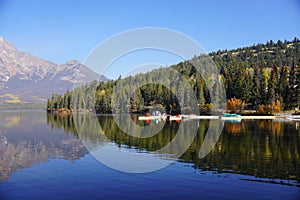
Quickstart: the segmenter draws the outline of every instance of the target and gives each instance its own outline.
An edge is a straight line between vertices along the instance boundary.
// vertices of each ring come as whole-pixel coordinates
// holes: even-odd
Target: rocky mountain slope
[[[52,62],[41,59],[28,53],[19,51],[16,47],[1,37],[0,38],[0,106],[7,104],[45,103],[47,98],[53,93],[59,94],[63,94],[67,88],[73,89],[74,84],[88,83],[93,80],[107,80],[107,78],[94,72],[76,60],[71,60],[62,65],[58,65]]]

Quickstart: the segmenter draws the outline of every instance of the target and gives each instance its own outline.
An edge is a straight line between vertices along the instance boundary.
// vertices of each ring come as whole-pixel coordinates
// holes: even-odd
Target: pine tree
[[[289,95],[289,75],[288,68],[287,66],[283,66],[281,69],[280,76],[279,80],[278,85],[279,100],[282,102],[284,102],[284,105],[283,105],[286,109],[286,105],[285,104],[287,103]]]
[[[256,107],[259,103],[261,99],[260,92],[261,91],[260,86],[261,86],[260,81],[261,80],[260,77],[260,71],[257,65],[255,64],[253,67],[253,71],[252,86],[253,84],[252,91],[252,95],[251,102],[254,107]]]
[[[251,82],[251,77],[249,73],[247,73],[243,65],[241,64],[238,69],[238,72],[235,76],[237,77],[235,81],[233,86],[234,90],[234,97],[241,99],[244,101],[249,101],[249,100],[251,97],[252,86]]]
[[[299,92],[298,94],[299,89],[300,79],[298,79],[300,71],[299,73],[299,69],[300,70],[299,66],[293,64],[291,68],[291,70],[289,78],[289,86],[290,84],[289,91],[289,96],[287,101],[288,103],[288,108],[295,108],[298,106],[298,102]]]
[[[261,62],[260,71],[259,81],[260,85],[260,104],[266,104],[267,98],[267,91],[268,85],[269,75],[265,67],[264,66],[263,62]]]
[[[278,72],[277,67],[278,66],[274,65],[272,70],[271,73],[270,78],[268,82],[268,87],[267,100],[269,104],[270,104],[274,103],[277,98],[278,98],[276,94],[276,89],[277,91],[276,87],[278,83]]]
[[[202,79],[198,81],[197,80],[195,87],[196,94],[198,101],[199,106],[203,106],[205,104],[204,89],[203,81]]]

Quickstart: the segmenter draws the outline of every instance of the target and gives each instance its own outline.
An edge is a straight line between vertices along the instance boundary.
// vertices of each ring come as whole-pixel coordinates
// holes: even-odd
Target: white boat
[[[140,116],[139,115],[138,120],[152,120],[163,119],[166,117],[163,115],[159,115],[161,116]]]
[[[240,117],[221,117],[221,120],[223,120],[227,122],[241,122],[242,118]]]
[[[286,117],[287,120],[294,121],[300,121],[300,115],[293,115]]]
[[[164,115],[155,116],[151,115],[153,116],[140,116],[139,115],[138,120],[159,120],[163,119],[161,120],[166,120],[170,121],[177,120],[188,119],[184,117],[180,115],[180,116]]]

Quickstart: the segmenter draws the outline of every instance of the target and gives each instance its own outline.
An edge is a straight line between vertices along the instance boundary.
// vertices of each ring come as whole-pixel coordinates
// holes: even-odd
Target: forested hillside
[[[95,108],[98,113],[124,112],[126,110],[130,110],[130,112],[146,112],[148,108],[155,104],[159,104],[169,112],[178,113],[189,113],[192,109],[190,105],[194,103],[190,98],[191,90],[187,90],[187,85],[181,84],[184,80],[188,80],[191,87],[198,100],[198,105],[201,113],[209,113],[211,108],[211,91],[218,92],[221,80],[225,86],[227,103],[227,109],[233,112],[243,112],[243,110],[256,110],[258,114],[273,114],[282,110],[291,110],[299,107],[300,99],[300,88],[299,84],[300,80],[300,42],[298,38],[294,38],[293,41],[269,41],[265,44],[258,44],[248,47],[240,48],[232,50],[224,50],[210,53],[209,56],[214,61],[220,72],[220,75],[209,83],[205,82],[203,78],[191,64],[199,60],[203,61],[202,56],[194,57],[189,61],[185,61],[173,66],[158,69],[142,74],[99,83],[94,82],[89,85],[85,85],[75,89],[73,92],[68,91],[64,96],[54,95],[48,101],[47,107],[48,111],[58,110],[64,108],[70,110],[89,110]],[[111,102],[112,93],[119,98],[112,98],[116,101],[130,96],[129,101]],[[182,94],[179,99],[183,104],[179,106],[179,100],[172,91],[176,91]],[[151,83],[140,86],[135,83]],[[116,87],[120,88],[114,94],[113,90]],[[174,71],[178,71],[182,76],[178,76]],[[97,91],[91,93],[94,87]],[[112,109],[112,105],[118,105]],[[164,76],[163,80],[159,79]],[[150,82],[159,83],[154,84]]]

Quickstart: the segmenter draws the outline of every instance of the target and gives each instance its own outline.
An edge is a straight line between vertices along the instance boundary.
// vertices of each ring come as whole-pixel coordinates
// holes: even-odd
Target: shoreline
[[[174,116],[170,116],[170,120],[181,120],[198,119],[213,119],[230,120],[234,120],[251,119],[268,119],[283,118],[280,116],[241,116],[237,117],[233,116],[234,117],[215,116],[203,116],[183,115],[179,117]],[[162,116],[141,116],[140,115],[139,120],[152,120],[161,119],[164,117]]]
[[[300,115],[294,115],[290,112],[283,112],[276,115],[242,115],[237,117],[233,116],[225,117],[226,116],[210,115],[182,115],[179,117],[175,116],[171,116],[172,120],[179,120],[184,119],[182,120],[195,119],[216,119],[229,120],[256,119],[286,119],[287,117],[294,116],[300,116]],[[73,112],[69,110],[62,109],[61,111],[55,110],[33,109],[5,109],[1,110],[0,108],[0,113],[19,112],[45,112],[49,114],[58,115],[84,114],[92,113],[94,112],[87,111],[83,111]],[[127,115],[140,115],[138,120],[151,120],[160,119],[164,116],[143,116],[142,114],[136,113],[130,113]],[[101,114],[96,113],[96,115],[116,115],[111,113]],[[121,115],[123,114],[121,113],[117,113]]]

